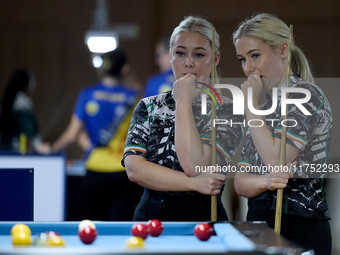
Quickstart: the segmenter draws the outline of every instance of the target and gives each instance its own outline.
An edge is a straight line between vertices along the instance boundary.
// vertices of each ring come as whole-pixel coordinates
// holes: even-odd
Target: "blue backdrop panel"
[[[0,167],[0,221],[33,221],[34,191],[34,168],[23,168],[1,169]]]

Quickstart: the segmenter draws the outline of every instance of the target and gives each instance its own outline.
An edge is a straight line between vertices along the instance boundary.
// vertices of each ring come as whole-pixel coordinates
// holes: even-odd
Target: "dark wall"
[[[84,34],[90,28],[96,4],[96,0],[12,0],[0,2],[0,95],[1,95],[12,71],[19,67],[26,67],[35,71],[37,82],[37,90],[34,99],[40,130],[45,140],[54,141],[67,126],[70,118],[77,95],[80,89],[97,81],[96,73],[90,62],[90,54],[84,42]],[[110,0],[109,6],[110,23],[133,22],[138,23],[141,29],[140,36],[134,41],[121,41],[120,45],[126,50],[135,76],[144,84],[147,78],[157,70],[153,62],[154,46],[156,39],[164,33],[171,33],[174,27],[182,20],[184,15],[194,14],[204,17],[213,23],[221,37],[221,52],[222,56],[220,67],[223,77],[243,77],[239,62],[237,61],[231,39],[232,33],[239,22],[257,12],[269,12],[277,15],[288,24],[293,24],[296,44],[302,48],[308,58],[313,64],[313,70],[316,77],[339,77],[340,37],[340,2],[336,0],[331,1],[289,0],[285,1],[263,0],[216,0],[212,1],[202,0]],[[331,101],[339,101],[336,97],[340,92],[339,85],[335,85],[329,97]],[[70,157],[79,157],[80,151],[74,148],[69,151]]]

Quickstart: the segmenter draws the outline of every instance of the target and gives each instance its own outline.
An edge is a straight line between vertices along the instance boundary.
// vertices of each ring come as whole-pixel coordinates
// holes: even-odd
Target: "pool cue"
[[[281,188],[277,189],[277,196],[276,207],[275,222],[274,231],[276,234],[280,234],[281,230],[281,224],[282,208],[283,194],[283,190],[284,189]],[[282,126],[281,144],[280,151],[280,166],[285,166],[286,142],[287,131],[287,127],[286,126]],[[291,49],[293,30],[293,25],[290,25],[290,35],[289,40],[288,59],[287,67],[286,80],[286,87],[289,87],[290,68],[291,66]],[[284,122],[287,118],[287,114],[288,108],[286,104],[286,114],[282,117]],[[286,93],[284,96],[286,97]]]
[[[212,101],[212,112],[211,116],[212,126],[212,155],[211,164],[212,166],[216,166],[216,127],[214,127],[214,120],[216,116],[216,108]],[[212,62],[211,81],[211,85],[214,89],[215,85],[215,28],[213,28],[212,35]],[[216,220],[217,222],[217,196],[212,194],[211,199],[211,221],[215,222]]]
[[[27,142],[27,138],[25,134],[21,133],[19,137],[19,143],[20,143],[19,147],[19,151],[21,155],[25,155],[26,153]]]

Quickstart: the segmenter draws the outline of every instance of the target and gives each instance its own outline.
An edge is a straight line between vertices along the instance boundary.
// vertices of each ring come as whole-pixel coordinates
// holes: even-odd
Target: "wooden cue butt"
[[[216,222],[217,220],[217,197],[216,195],[212,195],[211,198],[211,221]]]
[[[283,189],[281,189],[283,188],[277,189],[277,196],[276,207],[275,220],[274,231],[276,234],[280,234],[281,230],[281,221],[282,211],[283,193]],[[282,129],[281,141],[280,154],[280,164],[281,166],[285,166],[286,143],[287,130],[287,126],[283,126]],[[286,87],[289,87],[289,82],[291,63],[291,49],[293,33],[293,25],[290,25],[289,50],[288,48],[288,59],[286,77]],[[283,120],[287,120],[287,116],[288,108],[286,104],[286,115],[283,116]]]
[[[216,127],[214,127],[213,122],[216,117],[216,109],[213,103],[212,104],[212,112],[211,116],[212,126],[212,153],[211,164],[212,166],[216,166]],[[212,83],[211,85],[214,89],[215,85],[215,28],[213,28],[212,35],[212,54],[213,58],[212,63],[211,77]],[[211,198],[211,221],[217,221],[217,199],[216,195],[212,195]]]
[[[281,188],[279,189],[277,189],[277,195],[276,208],[275,223],[274,230],[275,234],[280,234],[281,230],[281,221],[282,209],[283,193],[283,189]]]

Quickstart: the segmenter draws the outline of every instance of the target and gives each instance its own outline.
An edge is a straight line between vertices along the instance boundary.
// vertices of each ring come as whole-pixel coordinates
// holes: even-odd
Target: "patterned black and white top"
[[[290,76],[290,87],[294,87],[307,89],[311,94],[311,99],[303,105],[312,115],[305,115],[293,104],[288,105],[287,119],[296,121],[289,121],[284,124],[287,126],[296,126],[294,127],[287,127],[287,143],[302,150],[294,161],[298,161],[295,169],[294,178],[290,179],[286,187],[283,192],[283,210],[285,214],[298,215],[307,218],[321,220],[329,220],[328,207],[325,197],[325,192],[326,184],[325,173],[318,173],[311,168],[311,164],[320,165],[326,164],[330,149],[330,145],[332,129],[332,122],[331,109],[327,99],[323,91],[317,86],[305,81],[297,75]],[[269,174],[264,167],[265,165],[260,157],[252,140],[251,133],[247,126],[244,144],[238,166],[239,169],[252,168],[253,174]],[[264,116],[265,119],[277,119],[281,121],[269,121],[267,124],[272,133],[272,136],[281,139],[282,128],[281,101],[281,88],[285,86],[285,82],[277,89],[278,99],[278,104],[275,112],[269,115]],[[251,199],[266,202],[272,211],[276,209],[276,190],[274,191],[267,191]],[[272,94],[266,94],[266,102],[260,108],[264,110],[269,109],[272,105]],[[290,93],[288,98],[303,98],[306,96],[301,93]]]
[[[141,99],[135,109],[131,122],[127,137],[122,163],[124,166],[124,158],[129,155],[139,155],[146,158],[148,161],[179,171],[183,171],[176,154],[175,143],[175,119],[176,121],[175,110],[176,104],[173,96],[173,92],[169,91],[158,95]],[[221,96],[222,106],[216,107],[216,118],[229,120],[227,124],[220,124],[216,125],[217,142],[216,149],[218,155],[221,159],[225,159],[226,164],[229,164],[242,139],[243,129],[242,125],[237,125],[229,126],[230,120],[234,122],[243,122],[243,116],[233,116],[232,111],[232,100],[226,97]],[[212,128],[211,117],[211,100],[207,100],[207,115],[201,115],[201,100],[199,96],[192,104],[193,108],[194,118],[203,143],[211,145],[211,132]],[[177,192],[165,192],[169,195],[182,195]],[[185,194],[190,192],[179,192]]]

